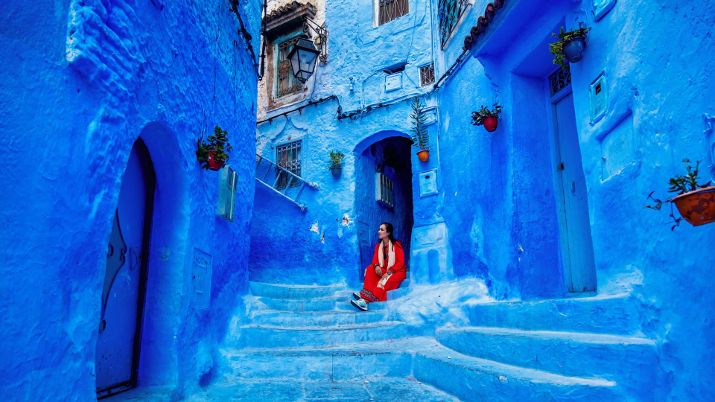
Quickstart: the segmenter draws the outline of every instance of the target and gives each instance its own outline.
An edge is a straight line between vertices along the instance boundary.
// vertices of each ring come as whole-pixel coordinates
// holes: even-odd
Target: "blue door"
[[[554,123],[556,134],[557,198],[560,198],[559,205],[560,230],[562,257],[566,284],[569,292],[584,292],[596,290],[596,276],[588,210],[587,190],[583,170],[572,94],[569,88],[565,88],[566,95],[561,94],[554,101]]]
[[[154,174],[146,147],[139,139],[132,149],[126,169],[123,175],[119,199],[107,250],[107,258],[102,298],[102,304],[96,353],[96,384],[98,397],[103,397],[132,388],[136,385],[142,317],[145,287],[148,246],[154,190]]]

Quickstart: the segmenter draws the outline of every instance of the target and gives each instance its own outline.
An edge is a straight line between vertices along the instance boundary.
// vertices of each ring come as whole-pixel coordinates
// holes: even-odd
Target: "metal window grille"
[[[276,96],[280,97],[298,92],[302,90],[303,84],[294,76],[288,55],[292,47],[297,41],[300,38],[296,37],[282,42],[277,45],[278,56],[277,61],[276,86]]]
[[[441,46],[444,48],[460,19],[464,14],[470,4],[468,0],[439,0],[438,6],[439,26],[440,32]]]
[[[556,94],[571,84],[571,75],[570,68],[568,64],[567,64],[550,75],[549,80],[551,95],[555,95]]]
[[[298,176],[301,176],[302,172],[301,157],[301,141],[299,140],[278,146],[276,151],[277,159],[276,157],[277,165],[289,171]],[[289,174],[280,174],[276,186],[279,190],[285,188],[290,184],[291,188],[300,184],[294,180],[290,180]]]
[[[217,211],[218,215],[229,221],[233,221],[235,205],[235,197],[237,182],[237,174],[231,167],[227,166],[221,170],[219,177],[219,197]]]
[[[377,25],[381,25],[405,15],[409,12],[409,4],[408,0],[376,0],[379,1],[379,24]]]
[[[392,181],[385,175],[383,173],[377,172],[375,186],[376,184],[376,201],[390,208],[394,207],[394,185]]]
[[[435,79],[434,72],[434,64],[433,63],[420,67],[420,86],[425,86],[434,83]]]

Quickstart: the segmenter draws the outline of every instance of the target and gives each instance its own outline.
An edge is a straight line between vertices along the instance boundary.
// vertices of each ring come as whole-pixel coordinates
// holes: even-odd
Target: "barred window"
[[[456,27],[460,19],[464,14],[470,3],[468,0],[439,0],[438,7],[439,24],[441,44],[444,48]]]
[[[434,83],[435,79],[434,72],[434,64],[430,62],[430,64],[420,67],[419,72],[420,70],[420,86],[425,86]]]
[[[292,47],[297,41],[300,38],[296,36],[290,39],[284,41],[277,44],[276,92],[276,97],[280,97],[298,92],[302,90],[303,84],[294,76],[288,55]]]
[[[409,13],[409,4],[408,0],[376,0],[378,3],[378,25],[381,25],[391,21],[405,15]]]
[[[551,95],[555,95],[556,94],[571,84],[571,76],[570,67],[568,63],[563,66],[550,75],[549,80]]]
[[[301,176],[302,172],[301,157],[301,146],[302,141],[299,140],[280,145],[276,149],[276,160],[278,165],[298,176]],[[299,181],[291,180],[291,175],[280,173],[277,184],[277,188],[282,189],[288,186],[289,182],[291,186],[297,186]]]

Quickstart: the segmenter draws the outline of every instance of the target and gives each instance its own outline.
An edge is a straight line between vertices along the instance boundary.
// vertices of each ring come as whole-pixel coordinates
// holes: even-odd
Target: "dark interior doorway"
[[[359,277],[361,281],[364,276],[363,268],[370,264],[377,239],[377,230],[381,222],[392,222],[395,230],[394,236],[403,244],[406,263],[409,271],[410,242],[413,223],[413,208],[411,150],[411,142],[405,137],[388,137],[367,147],[356,159],[356,209],[356,217],[361,264]]]

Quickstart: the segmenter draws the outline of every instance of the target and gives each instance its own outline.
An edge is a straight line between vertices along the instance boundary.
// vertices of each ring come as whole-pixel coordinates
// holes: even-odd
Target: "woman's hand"
[[[374,268],[375,269],[375,273],[380,277],[382,277],[383,272],[380,266],[376,264]]]

